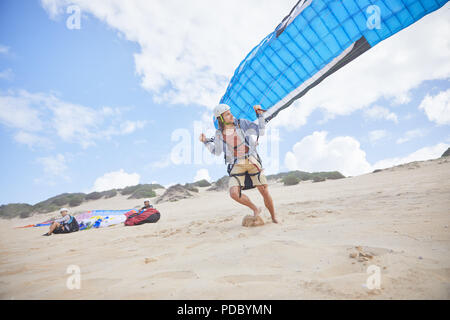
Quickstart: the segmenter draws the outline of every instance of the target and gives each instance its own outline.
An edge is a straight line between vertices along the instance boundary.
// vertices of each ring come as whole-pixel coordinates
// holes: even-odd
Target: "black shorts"
[[[69,225],[60,225],[60,226],[56,228],[53,232],[55,234],[59,234],[70,233],[75,231],[79,231],[77,230],[71,230],[71,229]]]

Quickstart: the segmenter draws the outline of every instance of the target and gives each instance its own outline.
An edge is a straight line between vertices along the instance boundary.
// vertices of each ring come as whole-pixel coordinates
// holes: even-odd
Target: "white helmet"
[[[229,110],[230,110],[230,106],[229,106],[226,104],[220,104],[216,106],[214,110],[214,117],[216,118],[220,116],[223,113]]]
[[[65,211],[69,212],[67,211],[70,211],[66,208],[62,208],[60,209],[60,213],[61,213]]]
[[[149,199],[145,199],[144,202],[145,204],[145,202],[149,202],[150,204],[150,200]]]

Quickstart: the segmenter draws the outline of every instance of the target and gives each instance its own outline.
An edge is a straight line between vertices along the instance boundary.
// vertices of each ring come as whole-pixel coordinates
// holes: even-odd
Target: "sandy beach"
[[[411,163],[360,176],[314,183],[307,181],[293,186],[271,183],[270,188],[281,224],[272,223],[267,208],[262,211],[265,226],[246,228],[241,225],[243,217],[252,212],[230,199],[227,192],[211,192],[202,188],[195,198],[155,205],[162,215],[158,223],[132,227],[116,226],[42,238],[48,227],[20,229],[14,227],[40,222],[58,214],[37,215],[24,219],[0,220],[0,299],[450,299],[450,157]],[[111,199],[91,201],[72,209],[76,211],[99,209],[129,209],[141,204],[141,200],[129,200],[123,195]],[[72,265],[79,266],[82,288],[69,290],[66,284],[69,276],[67,268]],[[379,269],[380,287],[369,289],[367,285],[369,265]],[[262,199],[256,190],[244,191],[259,206],[264,207]]]

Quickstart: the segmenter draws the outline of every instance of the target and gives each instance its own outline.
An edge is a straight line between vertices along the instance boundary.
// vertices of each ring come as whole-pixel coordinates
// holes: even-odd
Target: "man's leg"
[[[246,195],[242,194],[241,193],[241,197],[239,197],[239,191],[240,187],[238,186],[234,186],[230,187],[230,197],[239,203],[244,205],[250,208],[254,212],[254,216],[257,216],[261,211],[261,209],[256,207]]]
[[[60,226],[60,224],[56,222],[53,222],[49,229],[48,235],[49,233],[49,235],[53,233],[54,230]]]
[[[272,220],[274,223],[278,223],[277,219],[276,219],[274,207],[272,198],[270,194],[268,189],[268,185],[256,185],[257,188],[263,197],[264,198],[264,202],[266,207],[269,211],[271,215],[272,219]]]

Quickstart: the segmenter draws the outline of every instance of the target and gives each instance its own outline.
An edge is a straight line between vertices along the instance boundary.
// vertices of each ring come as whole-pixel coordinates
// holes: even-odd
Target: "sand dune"
[[[374,173],[343,179],[317,183],[303,182],[294,186],[286,186],[276,183],[269,185],[281,224],[272,224],[268,210],[263,210],[264,226],[245,228],[240,223],[249,210],[232,201],[226,192],[208,192],[203,189],[193,198],[171,203],[162,203],[156,206],[162,215],[159,223],[130,227],[118,226],[42,238],[45,228],[14,229],[15,226],[37,223],[54,214],[36,216],[26,219],[0,220],[0,298],[5,299],[437,299],[450,299],[450,159],[438,159],[399,166]],[[92,209],[128,209],[140,205],[140,201],[118,196],[108,200],[100,200],[84,203],[77,211]],[[69,276],[66,271],[70,265],[79,266],[81,273],[81,288],[71,290],[65,285]],[[380,271],[380,288],[367,288],[367,267],[375,265]],[[259,205],[263,207],[263,201],[256,190],[244,191]]]

